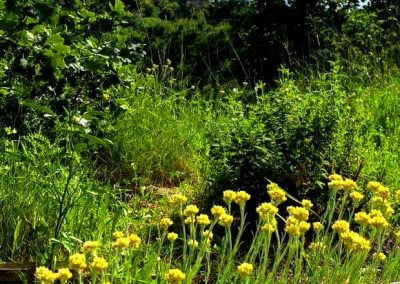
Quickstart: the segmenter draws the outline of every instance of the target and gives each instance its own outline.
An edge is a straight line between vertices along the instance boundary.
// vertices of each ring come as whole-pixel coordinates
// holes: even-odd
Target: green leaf
[[[22,106],[26,106],[30,108],[38,111],[41,112],[53,115],[55,115],[55,113],[49,108],[45,106],[40,105],[35,103],[24,101],[20,101],[20,105]]]

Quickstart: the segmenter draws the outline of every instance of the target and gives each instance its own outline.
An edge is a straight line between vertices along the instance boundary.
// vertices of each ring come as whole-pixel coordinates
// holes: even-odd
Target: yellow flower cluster
[[[375,196],[378,196],[384,199],[387,199],[390,193],[390,190],[382,184],[380,182],[374,181],[370,181],[367,185],[367,189],[374,193]]]
[[[169,283],[176,284],[180,284],[185,279],[186,275],[179,269],[169,269],[165,276],[166,281]]]
[[[184,223],[187,225],[193,224],[195,220],[195,218],[191,216],[188,216],[190,217],[186,217],[184,220]]]
[[[371,248],[370,242],[359,234],[353,231],[347,231],[340,234],[340,237],[343,242],[349,251],[353,252],[368,252]]]
[[[304,207],[299,207],[289,206],[288,205],[287,210],[291,217],[292,216],[296,218],[296,219],[300,221],[304,221],[308,220],[309,215],[309,211]]]
[[[234,202],[240,206],[244,206],[247,201],[251,198],[250,194],[244,191],[240,191],[236,193],[234,200]]]
[[[313,242],[309,245],[309,249],[312,251],[321,251],[325,250],[326,246],[323,242]]]
[[[386,256],[383,252],[378,252],[380,253],[375,253],[373,254],[373,258],[378,260],[381,261],[385,261],[387,257]]]
[[[259,215],[261,220],[267,220],[271,217],[274,217],[278,212],[278,208],[271,203],[268,203],[264,202],[256,208],[256,211]]]
[[[199,245],[197,240],[192,239],[188,241],[188,246],[191,247],[195,248],[199,246],[197,245]]]
[[[64,282],[72,278],[73,275],[72,275],[71,271],[67,268],[60,268],[60,270],[59,268],[57,272],[58,276],[58,279],[62,282]]]
[[[169,218],[166,217],[161,219],[159,224],[161,228],[166,229],[172,225],[173,225],[173,221]]]
[[[261,231],[267,233],[271,233],[275,231],[276,231],[277,227],[276,221],[274,219],[274,222],[265,224],[261,227]]]
[[[346,192],[350,192],[356,190],[358,187],[355,181],[354,181],[350,179],[343,179],[343,177],[339,175],[330,175],[329,178],[330,182],[328,183],[328,187],[333,190],[342,190]]]
[[[197,223],[201,226],[206,226],[210,224],[211,222],[208,215],[204,214],[200,214],[200,215],[196,217]]]
[[[301,221],[296,218],[293,216],[289,216],[286,221],[285,227],[285,231],[291,236],[298,236],[303,235],[310,229],[311,225],[311,224],[305,221]]]
[[[100,242],[98,241],[87,241],[83,243],[82,247],[82,251],[85,253],[91,253],[97,250],[100,246]]]
[[[354,191],[350,193],[350,197],[354,203],[357,203],[361,201],[364,197],[365,196],[361,193],[357,191]]]
[[[58,280],[58,274],[53,272],[47,268],[42,266],[36,268],[35,277],[40,281],[45,284],[49,284],[54,282],[57,278]]]
[[[236,192],[232,190],[225,190],[223,193],[223,200],[228,204],[229,204],[235,200],[236,196]]]
[[[303,199],[301,203],[302,205],[306,210],[310,210],[313,206],[313,203],[309,200],[305,199],[304,201]]]
[[[218,218],[222,215],[226,213],[226,211],[224,207],[218,205],[214,205],[211,209],[211,214],[215,217],[213,218]]]
[[[108,266],[108,264],[106,260],[102,257],[94,257],[92,263],[91,262],[91,267],[95,270],[99,272],[102,272],[106,270]]]
[[[213,233],[211,231],[207,230],[206,230],[202,233],[203,237],[210,239],[214,238],[213,237]]]
[[[245,278],[249,276],[253,273],[253,269],[254,269],[252,264],[245,262],[236,267],[240,276],[240,277]]]
[[[362,212],[357,212],[354,217],[354,221],[357,223],[361,225],[369,225],[371,220],[371,219],[370,215],[365,212],[361,211]]]
[[[319,231],[323,230],[324,227],[322,223],[320,222],[314,222],[313,224],[313,228],[315,232],[319,232]]]
[[[347,221],[343,220],[338,220],[332,225],[332,229],[339,234],[341,234],[350,231],[350,225]]]
[[[275,183],[271,183],[267,185],[267,190],[269,197],[270,195],[271,202],[273,202],[275,204],[279,204],[285,202],[287,199],[285,191],[281,188]]]
[[[192,204],[187,206],[186,207],[183,212],[183,215],[187,217],[191,217],[195,215],[199,212],[199,208],[195,205]]]
[[[170,205],[175,206],[181,206],[187,202],[187,197],[181,194],[174,194],[169,197],[169,201]]]
[[[132,247],[136,249],[140,246],[141,242],[141,240],[140,238],[137,234],[133,233],[126,237],[125,238],[124,234],[120,235],[120,234],[117,235],[118,237],[115,242],[112,243],[112,246],[116,248],[127,248]]]
[[[218,220],[219,220],[218,224],[225,227],[229,227],[232,224],[233,220],[233,216],[228,214],[224,214],[220,216]]]
[[[388,221],[386,220],[381,211],[374,209],[369,213],[370,218],[369,225],[370,225],[376,228],[387,228],[389,225]]]
[[[78,271],[87,268],[86,259],[85,255],[83,254],[78,253],[71,255],[69,258],[69,264],[70,268]]]
[[[167,234],[167,239],[171,242],[173,242],[177,240],[178,236],[178,234],[173,232],[171,232]]]

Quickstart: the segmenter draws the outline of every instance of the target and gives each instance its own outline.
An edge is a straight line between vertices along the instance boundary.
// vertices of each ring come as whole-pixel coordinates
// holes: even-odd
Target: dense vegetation
[[[37,281],[44,283],[78,281],[125,283],[192,283],[337,283],[383,283],[399,280],[396,268],[400,261],[398,215],[400,200],[400,126],[398,122],[400,99],[400,11],[396,0],[370,1],[363,5],[351,0],[301,1],[216,1],[198,9],[176,0],[103,1],[1,0],[0,8],[0,262],[35,262]],[[211,210],[213,218],[198,213]],[[73,274],[67,269],[51,272],[68,265]]]

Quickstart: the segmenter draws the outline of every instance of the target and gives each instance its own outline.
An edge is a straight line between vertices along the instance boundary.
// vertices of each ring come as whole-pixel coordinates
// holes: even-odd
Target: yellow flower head
[[[380,183],[375,181],[372,181],[367,184],[367,189],[368,189],[374,193],[375,195],[380,197],[383,199],[387,199],[390,193],[390,192],[389,188],[385,187],[384,185]]]
[[[241,278],[245,278],[249,276],[253,273],[253,265],[249,263],[245,262],[236,267]]]
[[[320,222],[314,222],[313,224],[313,228],[315,232],[319,232],[319,231],[323,230],[324,227],[322,223]]]
[[[275,204],[279,204],[286,201],[287,199],[285,191],[281,188],[275,183],[269,183],[271,184],[267,185],[267,190],[268,194],[270,197],[271,201]]]
[[[172,232],[171,232],[167,234],[167,238],[170,242],[174,242],[176,239],[177,241],[178,235],[179,234]]]
[[[350,230],[350,225],[347,221],[343,220],[338,220],[332,225],[332,229],[339,234],[347,232]]]
[[[262,226],[261,231],[266,233],[270,233],[275,232],[277,228],[276,223],[276,222],[272,223],[268,223]]]
[[[340,180],[333,180],[329,182],[328,183],[328,187],[332,190],[343,190],[344,185],[344,181]]]
[[[36,278],[37,279],[43,283],[49,284],[47,283],[52,283],[58,278],[58,274],[53,272],[47,268],[42,266],[36,268],[35,276]]]
[[[106,270],[108,266],[108,264],[106,260],[102,257],[94,257],[92,263],[91,262],[91,267],[95,270],[99,272],[102,272]]]
[[[309,250],[314,251],[321,251],[325,250],[326,246],[323,242],[314,242],[309,245]]]
[[[350,197],[354,203],[357,203],[361,201],[364,197],[364,195],[357,191],[354,191],[350,193]]]
[[[197,214],[199,212],[199,208],[195,205],[190,205],[186,206],[186,207],[183,212],[184,216],[193,216]]]
[[[300,221],[304,221],[308,220],[309,214],[309,212],[306,208],[302,207],[298,207],[288,206],[287,209],[288,213],[292,216],[296,218],[296,219]]]
[[[376,181],[370,181],[369,183],[368,181],[367,188],[367,189],[373,192],[377,191],[379,187],[383,186],[382,184]]]
[[[285,231],[291,236],[295,237],[296,236],[300,236],[301,233],[300,228],[299,222],[295,217],[291,216],[286,220],[285,229]]]
[[[308,210],[310,210],[313,206],[313,204],[310,200],[304,199],[301,203],[304,208]]]
[[[228,204],[229,204],[235,200],[236,196],[236,192],[235,192],[231,190],[225,190],[223,193],[223,200]]]
[[[195,220],[194,217],[188,216],[190,217],[186,217],[184,220],[184,223],[187,225],[189,225],[193,223],[194,223]]]
[[[395,193],[395,197],[398,203],[399,201],[400,203],[400,190],[397,190]]]
[[[373,227],[381,229],[386,228],[390,225],[387,221],[383,216],[374,216],[376,217],[372,217],[369,222],[369,225],[373,226]]]
[[[344,191],[348,191],[349,192],[357,189],[358,187],[355,181],[354,181],[350,179],[345,179],[343,183],[343,189]]]
[[[128,237],[122,237],[118,238],[115,242],[113,242],[112,246],[116,248],[128,248],[130,245],[130,238]]]
[[[233,220],[233,216],[228,214],[224,214],[219,217],[219,222],[218,222],[221,226],[228,227],[232,224]]]
[[[100,242],[98,241],[87,241],[83,243],[82,247],[82,251],[85,253],[89,253],[93,252],[99,248],[100,246]]]
[[[385,205],[385,201],[382,197],[378,196],[373,196],[370,201],[371,205],[374,207],[379,208],[384,206]]]
[[[86,262],[86,258],[84,254],[77,253],[72,255],[69,258],[69,265],[71,269],[78,270],[82,270],[86,268],[87,266]]]
[[[57,273],[58,275],[58,280],[59,278],[61,282],[64,282],[72,278],[73,275],[72,275],[71,271],[67,268],[60,268]]]
[[[170,226],[173,225],[173,221],[169,218],[165,217],[166,218],[162,218],[160,221],[160,223],[159,223],[161,228],[166,229]]]
[[[137,234],[133,233],[131,234],[130,234],[128,238],[129,238],[129,242],[130,246],[134,247],[132,248],[137,248],[139,247],[141,243],[141,239]]]
[[[199,245],[197,240],[191,239],[188,241],[188,246],[193,248],[197,248],[198,246]]]
[[[200,215],[196,217],[197,223],[201,226],[206,226],[210,224],[211,222],[208,216],[209,215],[204,214],[200,214]]]
[[[259,215],[261,220],[267,220],[271,217],[272,217],[278,213],[278,208],[271,203],[268,203],[264,202],[256,208],[256,211]]]
[[[238,193],[237,191],[235,198],[234,197],[234,202],[241,206],[245,205],[245,203],[249,200],[251,196],[247,192],[243,191],[239,191]]]
[[[329,180],[330,181],[342,181],[344,180],[342,176],[338,174],[331,174],[331,176],[330,174],[328,178]]]
[[[116,231],[113,233],[113,237],[116,239],[124,237],[124,233],[120,231]]]
[[[359,212],[355,214],[354,221],[359,224],[362,225],[368,225],[371,219],[370,215],[369,215],[365,212]]]
[[[206,230],[202,233],[203,237],[210,239],[214,238],[213,237],[213,233],[211,231],[207,230]]]
[[[301,235],[303,235],[310,229],[311,225],[310,223],[304,221],[300,221],[298,227],[299,225],[299,230]]]
[[[389,202],[386,202],[385,205],[386,214],[390,216],[394,213],[395,213],[395,211],[392,207]]]
[[[166,281],[169,283],[176,284],[180,284],[184,280],[186,275],[179,269],[169,269],[165,276]]]
[[[169,197],[169,203],[173,206],[181,206],[187,202],[187,197],[181,194],[174,194]]]
[[[214,205],[211,209],[211,214],[215,217],[213,218],[218,218],[222,215],[226,213],[226,211],[224,207],[218,205]]]
[[[385,261],[387,257],[386,256],[383,252],[378,252],[380,253],[375,253],[373,254],[373,258],[374,258],[380,261]]]
[[[368,252],[371,248],[370,242],[357,233],[349,230],[340,234],[340,238],[344,243],[347,248],[348,249],[352,252]]]

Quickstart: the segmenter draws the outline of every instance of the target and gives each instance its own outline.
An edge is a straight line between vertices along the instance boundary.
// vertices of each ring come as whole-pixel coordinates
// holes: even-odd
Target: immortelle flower
[[[276,228],[276,223],[274,224],[275,223],[270,224],[272,223],[268,223],[266,224],[261,227],[261,231],[267,233],[271,233],[275,231],[276,231],[277,227]]]
[[[47,268],[42,266],[41,267],[37,267],[35,273],[35,277],[40,281],[45,284],[49,284],[54,282],[58,277],[58,274],[53,272]]]
[[[347,221],[343,220],[338,220],[332,225],[332,229],[339,234],[346,232],[348,232],[350,229],[350,225]]]
[[[205,230],[202,234],[202,236],[206,238],[211,239],[213,238],[213,233],[209,230]]]
[[[190,205],[186,206],[186,207],[183,212],[183,215],[187,217],[189,216],[193,216],[197,214],[199,212],[199,208],[195,205]]]
[[[223,200],[228,204],[232,203],[235,200],[236,196],[236,192],[235,192],[231,190],[225,190],[223,193]]]
[[[133,233],[129,235],[129,238],[128,236],[130,246],[131,246],[136,249],[140,246],[141,242],[141,239],[137,234]]]
[[[206,226],[210,224],[211,222],[208,216],[209,215],[204,214],[200,214],[200,215],[196,217],[197,223],[201,226]]]
[[[170,242],[174,242],[176,239],[177,241],[178,235],[179,234],[172,232],[171,232],[167,234],[167,238]]]
[[[357,203],[361,201],[364,197],[364,195],[357,191],[354,191],[350,193],[350,198],[351,198],[353,202]]]
[[[298,207],[288,206],[287,209],[288,213],[292,216],[296,218],[297,220],[302,221],[307,221],[309,216],[309,212],[306,208],[302,207]]]
[[[190,247],[197,248],[198,246],[198,242],[199,241],[195,240],[192,239],[188,241],[188,246]]]
[[[94,257],[92,263],[91,262],[91,267],[95,270],[99,272],[103,272],[104,271],[108,268],[108,264],[106,260],[102,257]]]
[[[314,222],[313,224],[313,228],[315,232],[319,232],[319,231],[323,230],[324,227],[322,223],[320,222]]]
[[[194,223],[195,219],[193,217],[189,216],[190,217],[186,217],[184,220],[184,224],[189,225],[193,223]]]
[[[289,217],[286,222],[285,226],[285,230],[289,235],[293,237],[300,236],[301,232],[300,231],[299,221],[293,217]]]
[[[285,191],[281,188],[275,183],[271,183],[267,185],[267,189],[268,195],[269,195],[272,202],[276,204],[279,204],[286,201],[287,200]]]
[[[343,180],[333,180],[329,182],[328,181],[328,185],[329,189],[334,190],[343,190],[344,182]]]
[[[170,205],[175,206],[181,206],[187,202],[187,197],[181,194],[173,194],[169,197],[169,201]]]
[[[300,221],[298,227],[299,225],[299,230],[301,235],[303,235],[310,229],[311,225],[310,223],[304,221]]]
[[[340,234],[340,237],[349,251],[353,252],[368,252],[371,248],[370,242],[359,234],[353,231],[350,231],[350,230]]]
[[[253,272],[253,265],[249,263],[245,262],[236,267],[241,278],[245,278],[250,276]]]
[[[185,279],[186,275],[179,269],[169,269],[167,273],[165,274],[165,278],[168,283],[179,284]]]
[[[219,217],[219,223],[221,226],[228,227],[232,224],[233,220],[233,216],[228,214],[224,214]]]
[[[73,275],[72,275],[71,271],[67,268],[60,268],[59,270],[58,268],[57,275],[58,273],[58,278],[61,282],[65,282],[70,279],[71,279]]]
[[[91,253],[98,249],[100,246],[100,242],[98,241],[87,241],[83,243],[82,247],[82,251],[85,253]]]
[[[375,253],[373,254],[373,258],[374,258],[380,261],[385,261],[387,257],[386,256],[383,252],[378,252],[380,253]]]
[[[81,270],[85,269],[87,266],[86,262],[86,258],[84,254],[77,253],[72,255],[69,258],[69,264],[70,268],[78,271]]]
[[[358,187],[355,181],[354,181],[350,179],[345,179],[342,186],[344,191],[348,191],[349,192],[357,189]]]
[[[172,225],[173,225],[173,221],[169,218],[166,217],[161,219],[159,225],[160,223],[160,227],[163,229],[166,229]]]
[[[359,224],[362,225],[369,225],[371,219],[370,215],[365,212],[361,211],[362,212],[357,212],[354,217],[354,221]]]
[[[301,203],[304,208],[308,210],[310,210],[313,206],[313,204],[310,200],[304,199]]]
[[[314,242],[309,245],[309,250],[316,251],[321,251],[325,250],[326,246],[323,242]]]
[[[211,209],[211,214],[215,217],[213,218],[218,218],[222,215],[226,213],[226,211],[224,207],[218,205],[214,205]]]
[[[124,233],[120,231],[116,231],[113,233],[113,237],[116,239],[124,237]]]
[[[271,217],[272,217],[278,213],[278,208],[271,203],[268,203],[264,202],[256,208],[256,211],[259,215],[261,220],[268,220],[270,216]]]
[[[250,194],[244,191],[239,191],[238,193],[237,191],[235,198],[234,197],[234,202],[240,206],[244,206],[247,201],[251,198]]]
[[[121,237],[116,240],[116,241],[112,243],[112,246],[116,248],[128,248],[130,245],[130,241],[129,237]]]
[[[341,175],[337,174],[331,174],[331,176],[330,174],[328,178],[329,180],[330,181],[343,181],[343,177]]]

